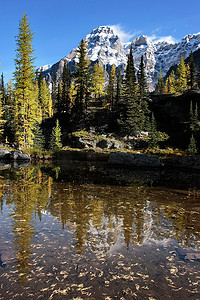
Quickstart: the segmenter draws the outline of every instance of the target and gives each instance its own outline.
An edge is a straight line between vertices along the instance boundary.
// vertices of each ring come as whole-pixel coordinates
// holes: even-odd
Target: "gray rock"
[[[139,166],[146,167],[157,167],[161,166],[161,163],[158,156],[154,155],[137,154],[129,153],[124,153],[112,152],[109,157],[108,164],[114,164],[128,166],[132,166],[141,167]]]
[[[16,161],[14,160],[18,161],[23,160],[30,161],[30,156],[28,154],[24,153],[23,153],[20,151],[11,151],[10,154],[10,159]]]
[[[10,153],[7,149],[3,148],[0,148],[0,159],[9,159],[10,157]]]

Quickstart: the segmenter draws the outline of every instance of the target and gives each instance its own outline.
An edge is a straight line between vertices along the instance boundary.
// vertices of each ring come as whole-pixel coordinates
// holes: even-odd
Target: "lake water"
[[[176,179],[172,188],[167,180],[160,180],[166,183],[165,187],[158,183],[158,174],[139,170],[127,178],[128,170],[101,169],[99,173],[97,166],[75,162],[70,162],[65,164],[65,173],[62,166],[53,166],[31,165],[25,168],[2,170],[0,172],[0,299],[122,299],[150,299],[200,299],[200,190],[190,185],[183,188],[183,184],[178,185]],[[146,176],[146,180],[142,179],[142,174]]]

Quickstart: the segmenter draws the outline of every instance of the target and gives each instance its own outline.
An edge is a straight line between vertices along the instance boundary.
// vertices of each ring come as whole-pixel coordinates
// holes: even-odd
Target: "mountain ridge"
[[[91,34],[87,34],[85,38],[88,49],[88,56],[93,66],[95,62],[97,62],[102,64],[106,72],[106,78],[108,79],[110,70],[112,65],[121,70],[122,74],[124,74],[126,68],[127,58],[130,48],[131,43],[132,44],[134,61],[135,65],[136,73],[138,72],[141,57],[143,54],[148,84],[150,92],[154,90],[161,69],[164,77],[173,65],[179,64],[182,56],[185,60],[189,55],[190,53],[200,49],[200,32],[195,34],[189,34],[182,38],[180,42],[174,43],[170,43],[166,41],[152,41],[152,39],[146,35],[142,35],[138,37],[134,38],[132,42],[122,43],[118,35],[116,34],[111,26],[105,25],[107,26],[100,26],[92,30]],[[44,75],[50,85],[54,79],[56,74],[58,81],[61,77],[65,61],[68,65],[72,72],[75,72],[75,67],[78,62],[78,53],[75,48],[69,54],[53,65],[45,65],[44,67],[40,67],[37,71],[38,72],[43,68]]]

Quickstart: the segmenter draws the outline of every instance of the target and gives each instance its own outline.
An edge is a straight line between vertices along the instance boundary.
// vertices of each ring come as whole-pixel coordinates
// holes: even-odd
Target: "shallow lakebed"
[[[184,186],[185,183],[169,181],[170,174],[159,174],[155,171],[137,170],[127,178],[131,170],[104,169],[99,172],[98,166],[87,163],[69,162],[63,171],[63,165],[58,166],[30,165],[25,168],[4,170],[0,171],[0,202],[1,206],[0,217],[0,299],[149,299],[199,299],[200,291],[200,192],[199,187],[191,186]],[[180,173],[173,172],[177,179]],[[183,176],[183,181],[188,179]]]

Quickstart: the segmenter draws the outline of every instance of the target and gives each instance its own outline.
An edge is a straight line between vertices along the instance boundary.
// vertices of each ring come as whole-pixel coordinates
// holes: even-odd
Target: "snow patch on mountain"
[[[159,39],[154,39],[145,35],[140,36],[132,40],[132,42],[122,43],[118,35],[116,34],[117,30],[114,26],[100,26],[97,28],[92,30],[92,32],[86,36],[85,40],[88,48],[88,56],[94,66],[95,61],[102,64],[107,74],[107,80],[112,64],[118,69],[121,69],[123,75],[124,74],[127,62],[127,58],[130,50],[130,45],[132,44],[134,62],[135,64],[136,72],[138,72],[141,58],[143,54],[147,78],[150,91],[153,91],[157,82],[160,70],[162,71],[163,76],[165,76],[170,67],[180,63],[181,57],[187,58],[191,52],[197,51],[200,47],[200,33],[185,36],[180,42],[176,42],[174,39],[167,37],[163,37]],[[47,65],[42,67],[45,76],[49,82],[49,83],[53,81],[56,73],[58,81],[62,74],[64,63],[68,63],[73,73],[75,71],[75,67],[78,62],[78,54],[77,49],[73,49],[69,54],[53,66]]]

